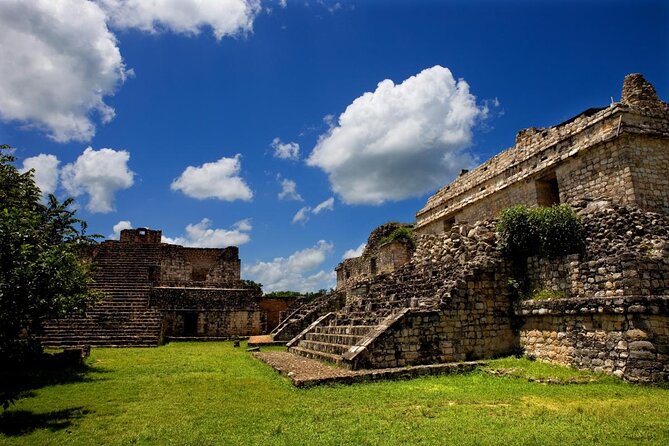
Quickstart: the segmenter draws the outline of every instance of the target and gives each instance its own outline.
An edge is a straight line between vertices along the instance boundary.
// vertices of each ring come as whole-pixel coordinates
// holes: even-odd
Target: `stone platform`
[[[254,356],[269,365],[282,375],[287,376],[296,387],[308,387],[317,385],[338,383],[342,384],[393,379],[407,379],[421,376],[460,373],[464,373],[486,364],[482,361],[477,361],[437,364],[382,369],[356,370],[350,370],[326,364],[320,361],[306,358],[286,352],[255,352]]]
[[[274,346],[282,346],[286,345],[286,341],[275,341],[273,335],[258,335],[254,336],[250,336],[248,339],[248,347]]]

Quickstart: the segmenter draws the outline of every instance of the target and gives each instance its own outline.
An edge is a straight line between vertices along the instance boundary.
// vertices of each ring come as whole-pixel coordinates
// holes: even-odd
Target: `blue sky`
[[[0,142],[15,146],[19,167],[35,168],[43,188],[63,197],[75,194],[80,216],[89,222],[91,232],[110,236],[118,223],[162,229],[167,241],[196,246],[239,245],[244,277],[264,283],[266,292],[279,289],[311,290],[334,285],[333,269],[347,251],[359,248],[374,227],[389,220],[412,221],[429,195],[459,172],[513,145],[516,132],[525,127],[554,125],[592,106],[604,106],[619,98],[624,74],[641,71],[664,99],[669,98],[669,5],[662,1],[601,1],[579,2],[537,1],[223,1],[159,0],[157,9],[139,0],[70,0],[25,2],[4,0],[0,4],[0,55]]]

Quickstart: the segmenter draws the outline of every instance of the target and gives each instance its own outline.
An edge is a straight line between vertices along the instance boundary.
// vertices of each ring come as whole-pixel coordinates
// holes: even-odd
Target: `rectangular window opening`
[[[536,181],[537,204],[540,206],[552,206],[560,203],[560,194],[558,181],[554,172],[543,177]]]

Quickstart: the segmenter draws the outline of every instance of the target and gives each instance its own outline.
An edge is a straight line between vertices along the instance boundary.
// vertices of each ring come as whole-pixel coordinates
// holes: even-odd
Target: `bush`
[[[529,208],[524,205],[519,205],[503,210],[496,228],[497,232],[500,237],[500,246],[505,255],[512,258],[524,258],[535,255],[549,256],[553,257],[582,252],[584,245],[584,230],[580,219],[569,206],[564,204],[550,207]]]
[[[380,245],[381,245],[395,241],[401,241],[407,244],[411,249],[415,249],[416,243],[414,234],[412,228],[406,226],[402,226],[395,229],[388,235],[380,240]]]

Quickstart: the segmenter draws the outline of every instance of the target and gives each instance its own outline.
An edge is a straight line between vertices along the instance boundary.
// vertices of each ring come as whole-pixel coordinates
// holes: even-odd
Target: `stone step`
[[[330,354],[334,354],[340,356],[349,350],[351,346],[350,345],[346,345],[307,340],[303,340],[299,342],[298,347],[312,351],[323,352]]]
[[[327,325],[323,326],[318,326],[314,328],[313,333],[337,334],[350,335],[364,336],[376,327],[376,325]]]
[[[289,348],[289,352],[308,358],[313,359],[330,362],[338,364],[342,362],[342,357],[339,355],[318,351],[311,350],[297,346]]]
[[[308,341],[314,341],[321,342],[344,345],[350,346],[354,345],[365,336],[359,335],[339,334],[316,332],[310,332],[305,335],[305,339]]]

